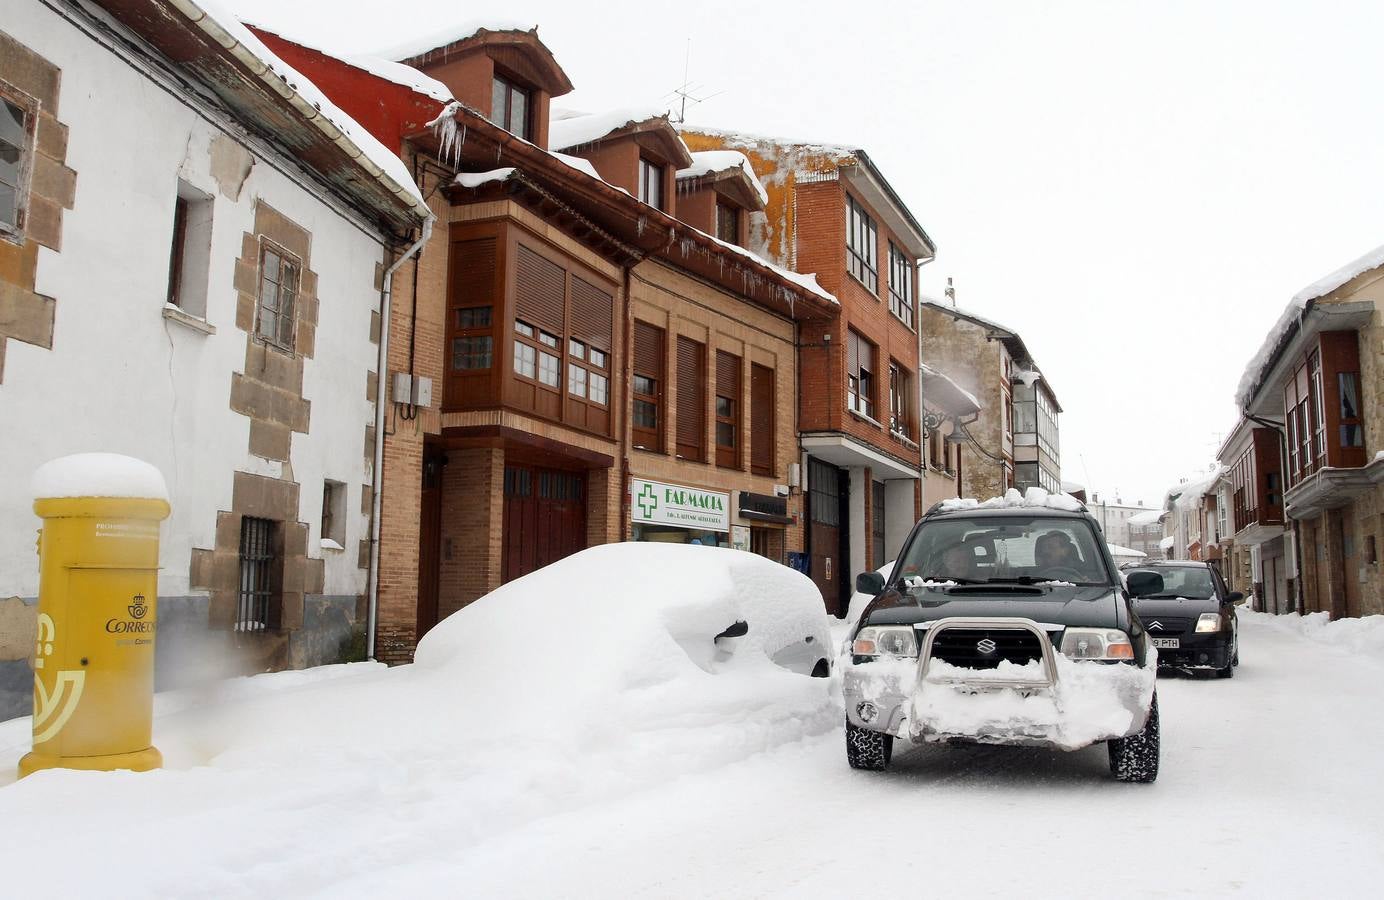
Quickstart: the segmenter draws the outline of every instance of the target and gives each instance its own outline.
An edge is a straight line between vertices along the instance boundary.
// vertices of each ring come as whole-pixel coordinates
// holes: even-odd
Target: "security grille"
[[[277,524],[270,520],[244,516],[242,520],[240,543],[240,585],[235,630],[239,632],[264,631],[269,627],[269,612],[273,594],[272,579],[275,561],[274,548],[274,530]]]

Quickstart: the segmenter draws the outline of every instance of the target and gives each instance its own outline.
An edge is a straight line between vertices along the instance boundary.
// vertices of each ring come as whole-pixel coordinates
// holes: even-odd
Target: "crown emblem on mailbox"
[[[148,611],[148,607],[146,604],[146,598],[141,594],[136,594],[132,599],[130,606],[128,608],[131,616],[135,619],[142,619]]]

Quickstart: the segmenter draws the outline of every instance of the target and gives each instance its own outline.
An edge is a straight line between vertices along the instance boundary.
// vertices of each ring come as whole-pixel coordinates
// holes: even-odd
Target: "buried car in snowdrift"
[[[1112,774],[1121,781],[1153,782],[1159,766],[1159,719],[1155,692],[1156,656],[1093,519],[1078,500],[1033,489],[982,503],[972,500],[947,501],[930,510],[912,530],[888,580],[874,572],[859,576],[858,590],[877,594],[857,624],[844,673],[847,759],[853,768],[880,770],[888,766],[895,738],[936,742],[954,741],[1052,747],[1069,751],[1107,741]]]

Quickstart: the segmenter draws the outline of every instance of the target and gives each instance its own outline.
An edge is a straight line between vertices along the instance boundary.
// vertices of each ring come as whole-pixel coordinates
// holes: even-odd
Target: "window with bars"
[[[507,78],[495,74],[492,84],[492,108],[489,120],[519,137],[528,140],[531,135],[530,121],[531,93]]]
[[[238,600],[234,629],[239,632],[261,632],[275,626],[274,611],[281,565],[277,553],[277,521],[245,516],[241,522],[239,557],[239,585]]]
[[[664,210],[663,191],[664,166],[641,156],[638,165],[638,199],[657,209]]]
[[[294,349],[296,302],[299,286],[300,265],[295,256],[261,238],[261,248],[257,335],[267,343],[291,353]]]
[[[736,207],[727,203],[718,201],[716,205],[716,236],[723,241],[738,245],[740,241],[740,210]]]
[[[875,385],[874,380],[876,347],[852,329],[848,329],[847,338],[847,403],[848,409],[874,419],[875,405]]]
[[[872,294],[878,294],[877,247],[877,230],[875,222],[853,197],[847,194],[847,263],[849,272],[866,286]]]
[[[914,325],[914,267],[911,260],[891,241],[889,245],[890,270],[889,275],[889,299],[891,312],[911,329]]]
[[[633,332],[632,425],[633,440],[636,447],[657,451],[662,451],[663,417],[663,393],[665,361],[665,331],[660,328],[636,319]]]
[[[0,80],[0,235],[12,240],[19,240],[23,234],[27,207],[29,174],[32,163],[38,107],[37,101],[26,93]]]

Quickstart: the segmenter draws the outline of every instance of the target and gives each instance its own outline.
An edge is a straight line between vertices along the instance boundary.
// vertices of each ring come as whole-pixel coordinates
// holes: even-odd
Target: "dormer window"
[[[664,210],[663,195],[663,185],[664,167],[642,156],[639,159],[638,186],[638,199],[657,209]]]
[[[716,235],[719,239],[728,243],[739,244],[739,239],[740,212],[739,208],[727,203],[717,201],[716,206]]]
[[[527,140],[531,137],[530,124],[531,92],[496,74],[493,79],[490,121],[519,137]]]

